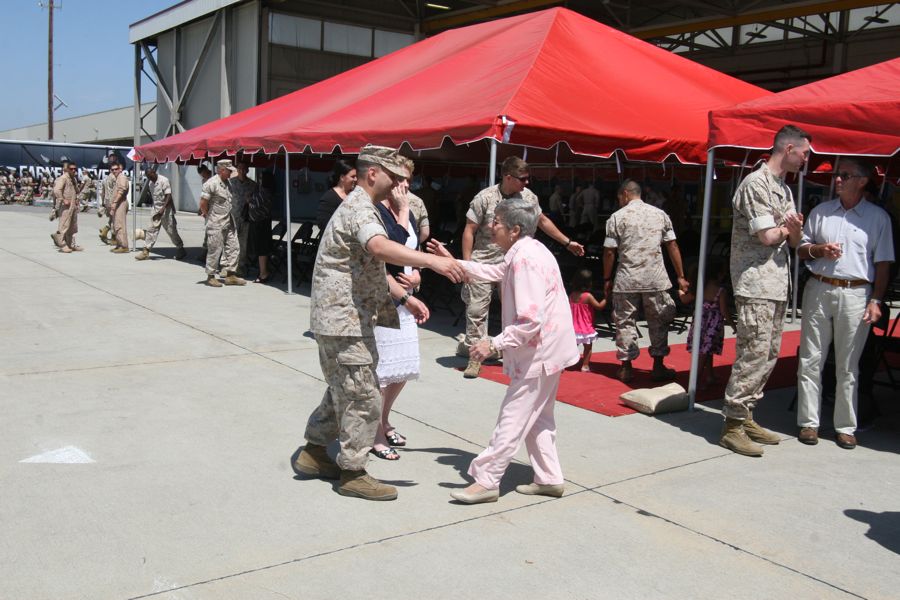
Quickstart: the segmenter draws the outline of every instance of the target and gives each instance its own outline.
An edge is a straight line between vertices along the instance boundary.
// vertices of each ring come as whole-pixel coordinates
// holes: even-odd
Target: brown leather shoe
[[[837,433],[835,438],[838,446],[845,449],[853,449],[856,447],[857,443],[855,436],[851,434]]]
[[[801,443],[808,445],[816,445],[818,442],[818,434],[816,428],[808,427],[802,427],[799,432],[798,439]]]

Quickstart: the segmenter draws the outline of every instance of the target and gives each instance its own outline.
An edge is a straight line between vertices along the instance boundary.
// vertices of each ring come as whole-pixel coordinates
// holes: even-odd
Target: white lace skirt
[[[400,330],[376,326],[374,332],[379,358],[377,372],[381,388],[390,384],[419,379],[420,363],[417,325],[413,316],[404,306],[397,306],[400,323]]]
[[[596,332],[584,334],[580,333],[576,333],[576,343],[579,345],[591,344],[595,340],[597,336]]]

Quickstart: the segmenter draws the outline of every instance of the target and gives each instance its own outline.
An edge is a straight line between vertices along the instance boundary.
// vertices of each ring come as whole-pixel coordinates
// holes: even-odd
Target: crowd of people
[[[700,336],[701,367],[712,376],[712,354],[721,353],[725,323],[736,331],[736,360],[727,384],[720,445],[744,456],[762,456],[763,445],[778,444],[780,437],[757,424],[753,414],[778,355],[789,283],[789,248],[794,247],[808,260],[812,278],[824,287],[805,293],[800,366],[799,440],[810,445],[817,441],[823,354],[836,338],[838,390],[835,413],[836,443],[843,448],[855,448],[858,357],[870,325],[880,317],[890,264],[894,259],[889,215],[864,198],[863,191],[875,178],[870,166],[856,158],[843,161],[846,171],[837,172],[837,199],[817,206],[806,221],[796,210],[785,176],[799,171],[808,159],[811,135],[789,125],[777,133],[769,159],[740,183],[735,193],[730,268],[736,319],[724,278],[730,270],[712,261],[702,282],[685,274],[672,222],[666,213],[641,199],[641,185],[628,179],[618,188],[619,209],[605,222],[603,298],[595,298],[591,270],[578,270],[567,292],[556,257],[534,235],[538,229],[577,256],[585,250],[544,216],[536,197],[528,189],[528,164],[513,156],[501,165],[501,182],[477,193],[471,201],[462,233],[461,261],[436,239],[427,241],[427,253],[417,250],[424,237],[410,208],[412,163],[388,147],[364,147],[353,170],[347,163],[333,180],[338,203],[326,221],[313,274],[311,320],[328,386],[321,402],[308,419],[305,443],[294,456],[293,467],[298,474],[339,480],[339,494],[373,500],[396,499],[397,489],[365,472],[367,454],[394,461],[407,440],[392,428],[387,417],[398,393],[390,387],[418,376],[418,347],[414,327],[429,317],[428,308],[415,297],[421,278],[415,271],[427,267],[463,285],[467,332],[456,352],[470,358],[464,376],[475,377],[483,361],[500,358],[510,380],[490,443],[469,465],[470,486],[451,492],[452,499],[467,504],[497,501],[502,474],[524,441],[534,472],[533,482],[516,488],[518,493],[562,496],[564,481],[555,444],[554,401],[562,370],[589,367],[595,311],[611,303],[622,382],[633,380],[632,362],[639,354],[634,318],[641,306],[648,321],[654,381],[672,380],[676,372],[666,366],[668,326],[674,318],[672,284],[663,262],[664,249],[675,272],[675,294],[686,304],[702,296],[703,319],[691,336]],[[487,311],[495,286],[501,297],[501,331],[495,336],[487,335]],[[341,446],[335,460],[325,449],[336,438]],[[357,186],[341,186],[340,176],[357,178]]]
[[[0,203],[7,204],[33,205],[37,199],[44,203],[51,203],[54,198],[54,187],[58,178],[53,178],[49,173],[41,173],[35,176],[28,170],[23,170],[21,175],[17,175],[15,170],[0,166]],[[85,171],[79,181],[78,193],[82,212],[87,209],[89,204],[96,192],[93,177],[89,172]]]
[[[789,124],[777,132],[769,158],[739,184],[735,192],[729,266],[711,261],[703,279],[685,271],[671,216],[643,199],[640,183],[626,179],[617,190],[618,209],[605,221],[602,294],[596,294],[592,270],[579,269],[567,289],[554,253],[534,237],[539,230],[573,256],[583,256],[584,246],[564,233],[545,213],[529,187],[529,164],[514,156],[500,164],[500,182],[472,194],[460,233],[460,259],[433,237],[426,200],[409,191],[415,163],[389,147],[364,146],[355,163],[337,161],[319,210],[320,240],[312,273],[310,323],[328,389],[308,419],[305,440],[291,462],[297,474],[339,480],[339,494],[371,500],[393,500],[398,489],[367,474],[368,455],[395,462],[408,440],[392,426],[389,413],[406,383],[419,375],[418,328],[431,314],[419,296],[423,269],[430,269],[461,285],[467,323],[456,353],[469,359],[463,377],[476,378],[485,360],[501,361],[510,381],[490,443],[470,464],[471,485],[450,495],[466,504],[497,501],[501,477],[524,441],[534,470],[534,482],[517,487],[518,493],[562,496],[565,484],[555,444],[554,402],[563,370],[589,370],[596,312],[611,306],[620,381],[634,381],[633,361],[640,355],[635,317],[641,308],[648,324],[653,381],[671,381],[676,371],[666,366],[669,327],[675,315],[674,296],[687,305],[702,297],[702,319],[688,336],[698,336],[703,382],[711,381],[713,355],[721,354],[726,323],[736,331],[736,358],[726,387],[720,445],[744,456],[762,456],[764,446],[779,443],[780,437],[759,425],[753,415],[779,354],[789,283],[790,247],[806,260],[811,279],[803,300],[799,377],[798,439],[807,445],[818,442],[823,357],[834,340],[837,383],[834,419],[837,445],[849,449],[856,446],[858,362],[870,325],[880,319],[894,255],[890,217],[865,197],[876,177],[871,165],[858,158],[843,159],[836,175],[836,199],[817,205],[806,219],[797,212],[785,177],[802,169],[809,158],[811,135]],[[239,273],[251,256],[259,256],[260,283],[268,279],[267,258],[271,242],[271,204],[247,173],[249,165],[221,159],[204,179],[199,212],[205,217],[207,286],[245,285]],[[163,228],[184,258],[184,245],[178,233],[169,181],[152,166],[146,172],[154,211],[139,260],[146,260]],[[99,236],[118,254],[128,249],[126,222],[128,179],[114,162],[100,193],[109,222]],[[79,196],[85,184],[77,181],[77,165],[69,163],[53,187],[60,228],[51,236],[62,253],[81,250],[75,243]],[[487,322],[493,291],[501,298],[501,333],[490,337]],[[591,185],[579,192],[583,208],[599,206],[599,196]],[[340,446],[335,460],[326,447],[336,439]],[[667,255],[674,274],[674,283],[663,261]]]
[[[235,165],[229,159],[216,162],[216,176],[205,164],[197,168],[202,180],[199,213],[205,220],[204,251],[199,258],[206,266],[206,286],[246,285],[242,276],[250,267],[250,257],[257,257],[259,276],[254,282],[267,283],[270,277],[269,258],[272,250],[271,223],[271,193],[248,176],[249,165],[243,161]],[[63,164],[63,173],[54,181],[51,221],[58,219],[58,229],[50,235],[59,252],[68,253],[84,250],[74,241],[78,229],[78,215],[96,191],[97,185],[86,170],[79,179],[77,163],[68,161]],[[128,194],[131,183],[120,160],[114,155],[109,155],[109,173],[100,183],[98,217],[107,219],[99,230],[100,241],[110,246],[111,253],[122,254],[130,252],[127,214],[129,209]],[[187,255],[178,227],[171,185],[168,178],[158,172],[158,165],[150,164],[145,168],[146,190],[152,209],[149,228],[134,230],[135,239],[144,241],[143,249],[135,255],[135,260],[142,261],[149,259],[161,231],[165,230],[176,249],[175,260],[183,260]]]

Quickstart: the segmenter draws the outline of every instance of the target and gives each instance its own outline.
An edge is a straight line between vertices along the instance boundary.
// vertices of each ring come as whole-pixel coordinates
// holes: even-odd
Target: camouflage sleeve
[[[478,193],[473,199],[467,212],[466,215],[467,220],[480,225],[485,215],[484,198],[482,193]]]
[[[776,226],[774,213],[766,186],[761,182],[750,182],[737,194],[734,208],[747,218],[749,223],[749,234],[754,235],[760,231],[772,228]]]
[[[409,196],[409,203],[410,211],[413,215],[416,221],[417,226],[421,231],[421,228],[430,226],[427,210],[421,198],[414,194],[410,193]]]
[[[351,225],[352,229],[351,232],[356,238],[363,248],[366,248],[368,241],[377,235],[388,237],[387,233],[376,209],[372,205],[371,210],[356,211],[353,215]]]
[[[203,183],[201,190],[201,199],[205,200],[209,200],[213,194],[213,186],[214,182],[211,176],[207,181]]]
[[[667,213],[663,212],[663,220],[662,242],[674,241],[676,237],[671,219]]]
[[[616,226],[616,215],[614,214],[607,220],[606,227],[606,237],[603,246],[606,248],[617,248],[619,244],[619,238]]]
[[[163,198],[172,193],[171,188],[170,182],[166,179],[162,179],[160,183],[160,190]]]

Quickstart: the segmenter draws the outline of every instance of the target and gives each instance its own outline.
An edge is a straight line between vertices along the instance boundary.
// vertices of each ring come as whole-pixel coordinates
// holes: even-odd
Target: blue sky
[[[128,25],[176,4],[179,0],[61,0],[62,8],[54,13],[54,92],[68,104],[55,112],[56,120],[133,104],[133,48],[128,42]],[[47,122],[47,9],[38,7],[38,0],[9,0],[3,3],[3,31],[0,35],[0,56],[5,56],[0,99],[0,130]]]

